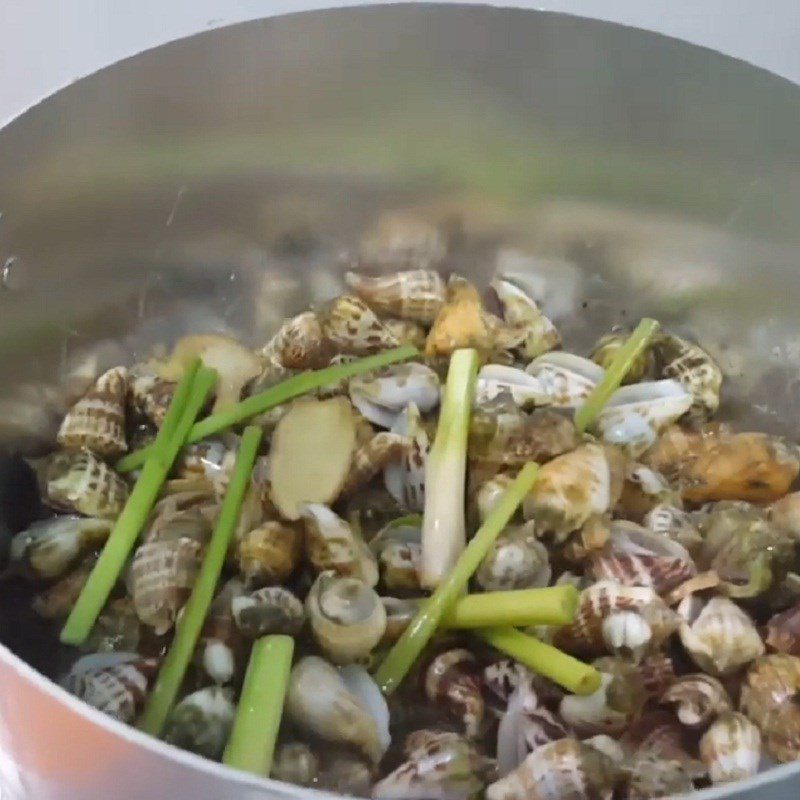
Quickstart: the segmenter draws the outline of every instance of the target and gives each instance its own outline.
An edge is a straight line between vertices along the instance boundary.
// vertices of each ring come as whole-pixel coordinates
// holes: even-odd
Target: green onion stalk
[[[80,645],[86,640],[100,612],[105,604],[144,525],[176,457],[183,446],[190,429],[201,411],[217,379],[216,371],[201,367],[197,359],[187,370],[177,388],[155,441],[148,451],[143,468],[120,515],[115,522],[108,539],[60,634],[61,642],[72,645]]]
[[[482,628],[476,631],[478,636],[495,648],[507,654],[533,671],[546,677],[573,693],[581,695],[593,694],[601,685],[601,674],[593,667],[582,662],[550,645],[543,642],[512,627]]]
[[[508,523],[522,501],[534,485],[538,472],[538,465],[531,463],[525,465],[500,498],[491,512],[429,599],[425,601],[408,626],[389,652],[375,674],[376,681],[385,694],[390,694],[399,686],[409,670],[439,626],[444,615],[454,606],[491,546]]]
[[[196,645],[224,565],[225,558],[238,520],[244,496],[249,485],[252,469],[257,455],[262,433],[261,429],[251,425],[243,433],[230,481],[222,503],[219,516],[191,594],[177,622],[174,636],[138,723],[140,729],[156,736],[160,734],[179,691]]]
[[[271,769],[290,674],[294,644],[292,637],[284,635],[269,635],[257,640],[252,649],[233,726],[223,757],[223,764],[266,777]]]
[[[434,442],[428,456],[425,474],[425,500],[422,531],[420,577],[422,585],[427,588],[434,588],[439,585],[453,566],[464,549],[466,540],[465,517],[465,491],[467,452],[470,419],[479,362],[478,352],[473,349],[459,349],[452,353]]]
[[[453,629],[468,629],[498,626],[521,626],[546,625],[559,626],[568,624],[574,620],[579,602],[579,592],[572,584],[566,584],[561,586],[470,594],[463,597],[443,616],[440,626]]]
[[[592,391],[581,406],[576,410],[574,418],[575,426],[580,432],[584,432],[592,425],[616,390],[621,386],[622,382],[636,360],[649,345],[660,324],[655,320],[646,318],[641,320],[631,335],[615,354],[602,379]]]
[[[348,378],[419,356],[419,351],[411,345],[405,345],[348,363],[331,366],[315,371],[296,375],[242,401],[230,408],[213,414],[196,423],[191,429],[186,441],[192,444],[252,418],[290,400],[322,387],[337,383]],[[148,446],[125,456],[116,463],[116,470],[123,473],[136,470],[144,463],[150,450]]]

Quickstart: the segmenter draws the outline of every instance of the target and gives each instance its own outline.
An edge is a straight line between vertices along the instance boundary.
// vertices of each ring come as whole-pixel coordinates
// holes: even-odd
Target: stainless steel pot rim
[[[106,734],[121,737],[121,741],[140,747],[146,752],[236,787],[244,792],[249,788],[268,792],[275,798],[292,798],[313,797],[341,800],[342,796],[328,792],[308,789],[240,772],[167,744],[112,719],[74,697],[0,644],[0,660],[20,681],[37,689],[52,702],[61,704],[81,719],[96,726]],[[706,800],[722,800],[730,795],[756,797],[756,793],[782,781],[796,780],[800,774],[800,761],[771,768],[749,779],[735,783],[694,792],[683,796]],[[523,10],[501,1],[492,4],[470,3],[435,3],[425,4],[440,12],[444,9],[461,10],[468,7],[478,10],[499,12]],[[36,110],[53,99],[52,96],[43,100],[13,122],[36,115]],[[320,11],[290,13],[274,19],[278,20],[320,13]],[[550,12],[534,12],[552,19],[569,16],[577,20],[582,18]],[[212,31],[182,40],[216,37],[220,32]],[[675,38],[647,33],[648,37],[679,42]],[[245,22],[223,29],[244,28],[255,23]],[[132,64],[143,55],[138,54],[123,61]],[[390,5],[395,9],[411,6],[407,2]],[[595,22],[598,27],[627,27]],[[120,65],[113,65],[101,71],[106,73]],[[339,9],[353,11],[355,7],[347,5]],[[792,796],[791,790],[786,790],[786,796]]]

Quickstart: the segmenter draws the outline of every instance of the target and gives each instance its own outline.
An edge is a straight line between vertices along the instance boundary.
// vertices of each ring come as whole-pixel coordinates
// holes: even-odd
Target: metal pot
[[[463,6],[398,6],[309,13],[240,25],[179,41],[132,58],[71,86],[23,115],[0,134],[0,362],[6,379],[0,387],[0,442],[7,453],[46,449],[65,399],[62,380],[89,355],[98,369],[188,329],[226,328],[260,342],[282,317],[334,292],[361,236],[382,214],[399,210],[439,223],[455,240],[454,265],[484,284],[498,265],[533,282],[573,347],[584,348],[599,331],[647,313],[707,343],[729,375],[724,414],[760,428],[795,434],[800,351],[797,305],[800,295],[800,91],[784,80],[705,50],[636,30],[559,15]],[[300,797],[305,791],[238,773],[179,751],[102,717],[49,682],[63,657],[41,626],[24,613],[25,598],[5,585],[0,592],[0,783],[6,800],[116,797],[120,800]],[[785,798],[800,786],[800,764],[774,769],[747,782],[696,796]],[[1,539],[22,523],[23,464],[4,457]]]

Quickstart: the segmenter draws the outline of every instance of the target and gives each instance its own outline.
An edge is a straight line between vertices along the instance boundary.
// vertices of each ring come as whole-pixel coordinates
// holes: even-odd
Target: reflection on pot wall
[[[3,390],[3,440],[19,440],[21,432],[50,426],[63,399],[52,385],[77,365],[91,369],[185,329],[228,328],[260,341],[284,315],[333,291],[361,236],[387,211],[401,210],[458,232],[449,266],[486,281],[497,267],[528,275],[566,331],[570,347],[587,345],[590,332],[649,313],[709,342],[731,378],[730,402],[753,400],[762,408],[758,424],[781,428],[775,415],[786,411],[800,356],[790,290],[797,289],[800,121],[794,87],[762,72],[680,43],[603,24],[526,12],[404,6],[286,17],[217,31],[144,54],[71,87],[2,133],[0,153],[0,259],[10,264],[0,302],[0,360],[19,381]],[[93,364],[80,360],[98,339],[106,340]]]

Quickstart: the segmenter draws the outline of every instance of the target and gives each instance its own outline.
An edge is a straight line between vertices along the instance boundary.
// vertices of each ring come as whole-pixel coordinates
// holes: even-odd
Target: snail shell
[[[428,324],[433,322],[445,301],[446,291],[444,282],[438,272],[424,269],[402,271],[375,277],[371,277],[355,272],[346,272],[345,281],[348,287],[378,313],[407,320]]]
[[[113,458],[127,451],[127,445],[125,433],[125,409],[128,386],[128,371],[123,367],[116,367],[106,372],[98,378],[95,384],[67,413],[63,420],[57,435],[57,442],[63,449],[73,451],[88,450],[103,458]]]
[[[718,503],[704,514],[699,526],[704,538],[700,557],[720,576],[722,591],[729,596],[746,598],[756,596],[779,582],[794,563],[794,543],[772,523],[767,520],[763,509],[745,503],[728,501]]]
[[[74,512],[90,517],[114,520],[121,512],[128,498],[129,491],[126,483],[112,468],[88,451],[75,453],[60,453],[54,456],[47,467],[46,476],[46,502],[57,509]]]
[[[609,542],[604,549],[594,554],[591,565],[594,576],[599,580],[612,580],[628,586],[650,586],[659,594],[663,594],[697,574],[694,560],[684,547],[668,538],[626,521],[614,521],[611,526]]]
[[[654,653],[644,658],[637,666],[644,689],[649,699],[659,699],[668,688],[672,686],[676,679],[675,665],[671,657],[662,653]]]
[[[51,620],[59,620],[67,617],[81,593],[97,560],[96,555],[90,555],[85,558],[73,569],[56,582],[35,596],[32,602],[32,608],[35,613],[44,619]]]
[[[407,760],[375,784],[371,796],[377,800],[427,800],[431,798],[447,798],[451,800],[468,800],[478,795],[484,786],[484,779],[491,768],[491,762],[480,754],[474,744],[456,732],[414,731],[407,737],[406,746]]]
[[[628,779],[628,790],[627,797],[631,800],[651,800],[651,798],[663,798],[692,791],[694,787],[692,776],[684,763],[680,759],[665,758],[657,754],[645,751],[636,756],[631,764]]]
[[[214,496],[213,490],[207,483],[203,482],[202,488],[169,493],[156,503],[151,513],[142,537],[142,542],[159,541],[178,538],[182,535],[205,543],[209,538],[217,518],[219,509]]]
[[[770,510],[770,519],[775,526],[789,537],[796,543],[800,543],[800,492],[795,492],[787,495],[774,503]]]
[[[313,636],[323,651],[336,663],[349,663],[366,657],[383,637],[387,622],[385,609],[379,597],[372,588],[357,578],[338,576],[334,571],[326,571],[318,575],[306,598],[306,610]]]
[[[379,576],[376,558],[360,537],[352,530],[351,526],[323,504],[307,504],[302,507],[301,515],[304,520],[306,534],[305,539],[307,559],[316,572],[331,570],[344,577],[357,577],[370,586],[376,585]]]
[[[483,671],[483,683],[487,690],[504,704],[507,705],[512,695],[520,686],[531,687],[532,673],[524,666],[518,662],[510,659],[500,659],[487,665]]]
[[[421,557],[421,544],[412,542],[389,541],[382,547],[379,558],[382,582],[385,588],[390,591],[419,591],[421,587],[419,577],[419,568]]]
[[[718,408],[720,400],[720,392],[723,378],[721,370],[709,355],[697,345],[667,332],[662,331],[657,334],[653,347],[656,356],[663,366],[661,371],[665,378],[675,378],[693,398],[693,412],[695,416],[702,418],[712,415]]]
[[[132,371],[129,386],[130,399],[133,409],[158,428],[161,427],[177,387],[177,382],[161,378],[150,371],[145,365],[137,369],[135,366]]]
[[[90,634],[82,646],[86,649],[100,653],[115,652],[135,652],[140,644],[141,634],[141,624],[133,606],[132,600],[128,597],[122,597],[107,602],[97,619]]]
[[[742,711],[760,728],[766,748],[775,759],[782,762],[792,761],[800,757],[800,705],[797,700],[800,689],[800,657],[782,654],[773,654],[756,659],[749,668],[741,692],[740,703]]]
[[[424,349],[427,333],[427,329],[422,324],[408,320],[392,318],[384,318],[382,321],[384,325],[389,331],[398,341],[400,345],[411,345],[415,347],[420,351]]]
[[[424,685],[426,696],[432,701],[444,701],[453,716],[459,719],[463,727],[465,735],[470,738],[476,738],[481,731],[485,711],[478,666],[475,658],[467,649],[452,649],[444,652],[435,657],[426,670]]]
[[[548,409],[538,409],[527,415],[515,409],[509,413],[507,396],[478,410],[474,416],[470,432],[469,455],[472,460],[511,467],[520,467],[531,461],[542,463],[575,449],[581,442],[572,421],[562,414]]]
[[[651,508],[644,518],[644,526],[655,533],[665,536],[681,545],[691,553],[695,555],[702,544],[703,539],[699,531],[693,522],[689,513],[680,508],[668,503],[659,503]]]
[[[744,779],[753,775],[758,771],[761,755],[761,735],[758,728],[744,715],[733,711],[729,711],[722,714],[709,728],[702,737],[699,744],[700,757],[707,768],[712,783],[719,784]]]
[[[248,638],[255,639],[268,634],[282,634],[294,636],[300,632],[305,620],[303,604],[290,590],[280,586],[269,586],[257,590],[249,594],[245,594],[234,597],[231,602],[231,610],[236,627]]]
[[[681,502],[679,493],[672,489],[665,477],[649,467],[635,461],[631,461],[626,465],[622,492],[619,500],[614,510],[617,516],[640,523],[652,509],[656,505],[669,502],[676,503],[680,506]]]
[[[399,459],[389,461],[384,469],[384,484],[387,490],[403,509],[420,512],[424,509],[425,493],[425,471],[429,449],[429,436],[422,422],[419,409],[411,402],[398,416],[392,428],[392,433],[402,436],[407,443]]]
[[[328,342],[324,334],[322,325],[315,312],[306,311],[284,322],[263,349],[261,355],[269,362],[275,362],[283,368],[291,370],[317,369],[326,366],[330,355]]]
[[[493,543],[476,572],[476,581],[485,591],[498,591],[542,587],[547,586],[552,576],[548,550],[535,536],[535,527],[533,521],[509,528]]]
[[[608,451],[596,444],[587,444],[547,462],[540,470],[538,479],[531,492],[524,500],[523,512],[526,519],[535,518],[542,529],[563,536],[579,528],[593,515],[602,515],[615,505],[618,493],[614,491],[615,477],[612,473],[612,464]]]
[[[364,301],[354,295],[343,295],[331,301],[321,315],[322,329],[325,336],[337,350],[358,355],[365,355],[398,346],[397,338],[388,330]]]
[[[566,738],[545,744],[533,751],[514,771],[487,787],[486,800],[563,800],[567,798],[578,800],[589,800],[596,797],[609,797],[622,778],[621,770],[609,757],[595,748],[571,738]]]
[[[275,755],[270,777],[300,786],[310,786],[316,782],[320,769],[319,760],[309,745],[301,742],[288,742],[278,746]]]
[[[561,718],[578,733],[584,736],[602,733],[607,734],[619,734],[627,728],[632,720],[640,714],[647,700],[644,682],[637,666],[618,659],[603,658],[597,660],[594,665],[600,671],[601,677],[601,686],[592,694],[587,696],[567,695],[560,701],[559,712]]]
[[[240,572],[249,586],[256,586],[282,583],[290,578],[299,566],[302,557],[303,545],[303,534],[295,524],[279,521],[268,521],[242,535],[236,544],[236,558]]]
[[[650,756],[679,762],[693,779],[704,776],[706,772],[705,768],[692,754],[696,745],[696,735],[694,731],[685,729],[673,714],[663,709],[651,710],[645,709],[644,713],[636,719],[632,723],[620,738],[620,744],[629,752],[635,752],[641,756]]]
[[[163,734],[165,741],[211,759],[219,759],[228,740],[233,724],[236,710],[233,700],[233,690],[227,687],[209,686],[189,694],[177,703],[168,716]]]
[[[286,714],[298,727],[327,741],[350,745],[362,752],[376,765],[389,745],[388,722],[388,710],[379,689],[364,670],[351,666],[339,671],[318,656],[306,656],[294,666],[290,677],[286,701]]]
[[[98,547],[106,541],[111,529],[111,522],[103,519],[95,519],[73,516],[62,516],[32,523],[27,529],[15,535],[10,544],[10,557],[13,562],[21,562],[38,577],[46,579],[58,578],[66,572],[82,554],[94,547]]]
[[[349,383],[348,389],[351,402],[369,421],[380,427],[388,429],[393,427],[400,413],[412,402],[423,414],[434,410],[439,405],[440,395],[440,381],[438,375],[428,366],[415,362],[410,362],[391,366],[376,374],[368,374],[353,377]]]
[[[692,406],[693,398],[676,380],[663,380],[622,387],[614,393],[602,410],[597,420],[596,427],[602,439],[609,444],[620,446],[632,457],[637,457],[653,445],[659,434],[684,414]]]
[[[204,547],[199,541],[186,537],[176,539],[148,542],[139,546],[135,552],[129,571],[129,588],[137,614],[143,623],[153,628],[157,636],[166,633],[174,623],[178,613],[188,598],[200,568]]]
[[[764,653],[764,645],[753,622],[746,612],[727,598],[714,597],[704,605],[695,603],[697,597],[690,597],[680,603],[679,612],[685,619],[679,630],[681,642],[693,661],[705,671],[717,676],[729,675]]]
[[[574,408],[582,404],[594,388],[604,377],[605,371],[594,362],[576,355],[562,352],[551,352],[534,359],[526,368],[527,373],[538,380],[543,392],[548,397],[548,404],[559,407]]]
[[[800,603],[792,607],[776,614],[769,619],[766,626],[765,644],[774,651],[794,655],[800,655]]]
[[[524,412],[516,406],[509,393],[501,393],[494,400],[475,403],[471,414],[468,444],[468,455],[472,462],[489,462],[492,467],[492,474],[497,471],[497,465],[503,464],[509,442],[522,431],[526,418]]]
[[[520,369],[510,366],[495,364],[487,364],[480,369],[476,383],[476,403],[481,404],[489,403],[505,393],[509,394],[515,404],[521,408],[525,408],[537,405],[544,405],[550,403],[550,396],[539,379]]]
[[[575,621],[557,630],[554,636],[554,644],[578,655],[593,656],[617,649],[630,655],[640,656],[646,652],[658,649],[678,627],[679,618],[650,587],[629,587],[609,581],[601,581],[591,585],[582,591]]]
[[[210,439],[188,445],[184,448],[177,462],[175,471],[178,478],[203,478],[212,485],[218,497],[222,497],[225,492],[233,470],[238,449],[238,437],[232,436],[226,436],[221,439]]]
[[[506,329],[507,346],[525,359],[532,359],[561,345],[560,334],[551,320],[543,314],[533,299],[520,287],[509,280],[499,276],[492,280],[491,285],[503,307],[503,315]]]
[[[326,753],[315,787],[341,795],[360,797],[368,797],[374,778],[375,769],[360,756],[353,753],[344,748],[332,748]]]
[[[154,678],[158,665],[156,659],[145,659],[134,653],[113,653],[99,654],[93,653],[78,659],[62,681],[64,688],[98,710],[122,722],[131,723],[143,706],[150,681]]]
[[[506,775],[519,766],[530,752],[547,743],[561,739],[570,734],[559,715],[552,712],[542,703],[533,687],[533,680],[531,674],[524,674],[507,698],[507,705],[498,725],[497,738],[497,760],[498,772],[501,777]]]
[[[584,739],[583,743],[592,747],[605,755],[618,765],[625,765],[627,762],[627,755],[622,747],[616,740],[609,736],[604,734],[598,734]]]
[[[652,638],[652,630],[650,624],[638,611],[628,610],[610,614],[603,622],[602,627],[603,637],[607,646],[612,652],[627,655],[636,661],[640,660],[648,648]]]
[[[407,511],[403,508],[386,488],[372,485],[365,488],[353,495],[345,499],[342,508],[342,516],[349,520],[357,521],[362,537],[372,543],[377,533],[385,526],[395,520],[406,515]]]
[[[721,714],[732,709],[732,704],[727,691],[721,682],[712,676],[701,673],[681,675],[661,696],[660,703],[676,705],[676,715],[682,724],[689,727],[697,727],[704,726]]]
[[[399,462],[405,454],[409,446],[409,442],[407,438],[396,433],[383,431],[371,437],[367,442],[356,449],[353,455],[349,473],[340,491],[341,496],[349,495],[361,488],[392,463]]]

